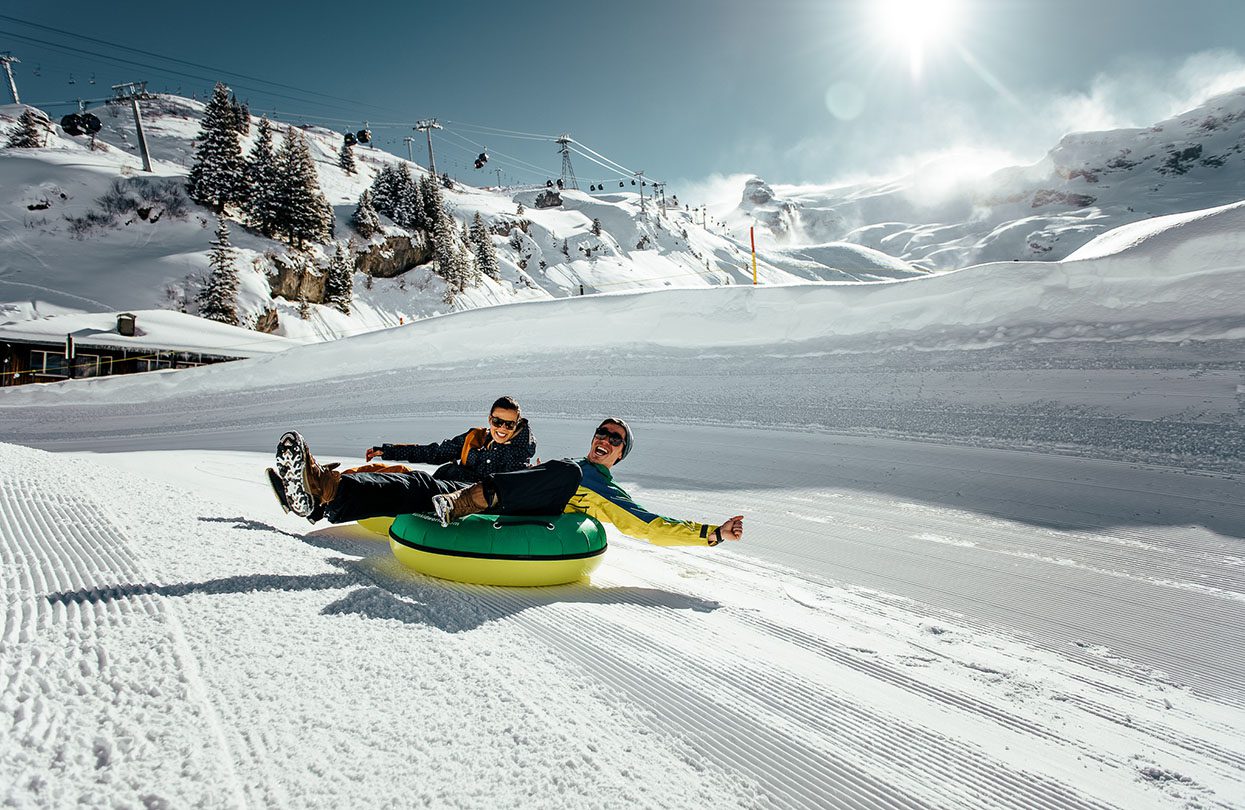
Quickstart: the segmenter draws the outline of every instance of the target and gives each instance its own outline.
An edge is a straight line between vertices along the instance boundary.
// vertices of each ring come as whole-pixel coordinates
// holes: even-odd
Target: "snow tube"
[[[403,565],[423,574],[466,583],[512,586],[547,586],[577,581],[591,573],[600,563],[607,547],[605,531],[596,519],[579,512],[546,517],[472,515],[444,528],[436,518],[421,514],[398,515],[389,530],[390,546],[395,556]]]
[[[367,518],[357,521],[358,525],[371,532],[386,538],[389,536],[389,530],[394,520],[394,517],[376,517],[372,518]]]

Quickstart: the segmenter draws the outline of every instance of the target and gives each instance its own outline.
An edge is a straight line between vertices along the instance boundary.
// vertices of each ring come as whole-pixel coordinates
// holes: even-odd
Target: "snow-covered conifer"
[[[210,270],[204,286],[198,294],[197,301],[200,317],[232,325],[238,325],[237,298],[239,279],[233,260],[226,220],[222,218],[218,222],[214,244],[209,260]]]
[[[237,114],[231,105],[228,88],[223,84],[217,83],[203,117],[194,160],[187,182],[187,190],[194,201],[213,208],[219,213],[223,212],[226,205],[241,200],[243,195],[244,165],[237,126]]]
[[[245,136],[249,135],[250,129],[250,123],[249,108],[244,104],[239,102],[236,95],[231,95],[230,102],[230,107],[234,117],[235,127],[240,136]]]
[[[595,236],[600,237],[602,234],[602,225],[599,218],[594,218],[592,224],[591,229],[591,233]]]
[[[525,207],[521,202],[517,204],[516,215],[521,216],[525,214]]]
[[[421,199],[418,193],[418,185],[411,173],[407,164],[403,163],[396,169],[392,179],[393,210],[389,214],[390,218],[398,225],[409,230],[415,229],[419,218]]]
[[[342,243],[338,242],[327,272],[325,284],[324,303],[339,310],[346,315],[350,315],[353,292],[353,264],[350,255]]]
[[[470,236],[476,259],[476,266],[478,271],[496,280],[500,280],[500,273],[498,259],[491,235],[484,223],[481,215],[477,212],[474,217]]]
[[[11,132],[6,145],[11,148],[41,148],[44,144],[44,135],[48,128],[49,124],[46,118],[42,117],[34,108],[27,107],[22,111],[17,128]]]
[[[426,175],[420,178],[420,189],[425,211],[429,224],[434,231],[439,221],[448,217],[445,208],[444,199],[441,186],[434,177]]]
[[[331,231],[330,209],[319,187],[317,172],[305,136],[297,129],[289,128],[277,156],[277,165],[279,173],[277,205],[278,229],[285,233],[291,246],[301,247],[304,241],[323,241],[329,238]]]
[[[396,196],[397,170],[393,166],[385,165],[376,175],[370,188],[372,195],[372,202],[377,212],[391,218]]]
[[[348,174],[355,174],[357,170],[355,159],[353,153],[351,144],[345,141],[343,141],[339,154],[339,165],[342,170]]]
[[[277,197],[279,189],[279,176],[273,144],[272,125],[265,116],[258,123],[256,140],[248,158],[246,167],[247,191],[245,197],[245,205],[249,221],[266,236],[273,237],[278,231]]]
[[[381,223],[372,201],[372,192],[370,188],[363,191],[351,221],[352,226],[364,239],[368,239],[381,230]]]

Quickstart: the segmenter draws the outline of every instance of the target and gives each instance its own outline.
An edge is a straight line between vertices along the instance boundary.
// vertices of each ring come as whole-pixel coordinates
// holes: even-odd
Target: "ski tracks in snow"
[[[1184,801],[1229,807],[1245,793],[1241,767],[1245,749],[1236,738],[1243,718],[1179,691],[1165,693],[1156,684],[1108,675],[1005,639],[930,617],[920,608],[806,582],[793,594],[779,584],[799,577],[737,556],[686,552],[671,566],[669,554],[625,541],[611,549],[612,560],[593,581],[597,587],[629,587],[658,593],[678,587],[721,604],[708,613],[671,610],[659,603],[614,605],[602,610],[562,604],[516,614],[515,621],[648,712],[654,727],[682,737],[695,749],[755,783],[768,806],[880,808],[929,806],[1047,808],[1180,806]],[[478,587],[480,600],[514,601],[523,595]]]
[[[8,801],[39,806],[85,803],[306,807],[375,806],[491,807],[1038,808],[1233,807],[1245,799],[1245,712],[1092,646],[1048,645],[1011,637],[987,617],[960,616],[908,598],[833,582],[726,548],[662,549],[618,537],[592,583],[546,589],[502,589],[432,581],[401,569],[383,545],[353,526],[316,530],[276,512],[256,466],[254,482],[238,481],[238,458],[205,454],[155,483],[99,461],[0,445],[0,549],[4,564],[0,770]],[[930,532],[980,546],[991,540],[933,524]],[[716,514],[741,493],[696,494]],[[644,495],[668,506],[688,494],[656,490]],[[159,454],[138,454],[127,464],[143,469]]]
[[[42,806],[111,805],[115,796],[153,808],[186,803],[236,807],[244,804],[211,704],[205,698],[193,655],[189,654],[179,628],[161,600],[143,591],[121,598],[104,598],[117,583],[146,582],[121,530],[107,518],[101,504],[67,470],[74,462],[49,462],[46,454],[6,446],[0,470],[0,568],[4,573],[0,601],[6,614],[0,645],[0,725],[0,765],[5,803]]]

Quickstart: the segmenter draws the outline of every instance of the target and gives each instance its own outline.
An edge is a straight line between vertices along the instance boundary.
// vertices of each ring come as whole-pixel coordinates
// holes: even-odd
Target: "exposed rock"
[[[272,265],[275,272],[269,272],[268,277],[272,297],[283,297],[290,301],[305,300],[312,303],[322,303],[324,298],[324,288],[326,277],[306,261],[290,260],[285,257],[273,257]]]
[[[1036,208],[1052,204],[1059,204],[1068,206],[1072,208],[1082,208],[1090,206],[1096,201],[1093,196],[1077,193],[1065,192],[1049,189],[1039,189],[1034,194],[1031,207]]]
[[[549,190],[538,195],[535,200],[535,204],[538,209],[543,209],[561,206],[563,202],[561,195],[555,191]]]
[[[393,278],[433,259],[434,253],[430,241],[423,232],[418,232],[413,236],[388,236],[380,243],[367,245],[355,257],[355,270],[377,278]]]
[[[276,308],[269,307],[258,315],[253,330],[264,333],[275,333],[279,327],[279,317]]]
[[[753,177],[746,181],[742,197],[743,207],[765,205],[774,199],[772,188],[759,177]]]

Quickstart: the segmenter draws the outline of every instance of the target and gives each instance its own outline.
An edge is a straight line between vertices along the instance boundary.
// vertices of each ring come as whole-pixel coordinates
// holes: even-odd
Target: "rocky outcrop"
[[[561,206],[563,202],[561,195],[555,191],[549,190],[538,195],[535,200],[535,204],[538,209],[543,209]]]
[[[753,177],[746,181],[742,198],[742,207],[746,209],[753,206],[762,206],[774,201],[774,194],[771,187],[759,177]]]
[[[394,278],[417,266],[425,264],[433,259],[434,252],[427,236],[422,232],[418,232],[413,236],[388,236],[380,243],[366,245],[356,256],[355,263],[356,271],[378,278]]]
[[[272,271],[267,274],[272,298],[283,297],[290,301],[306,300],[311,303],[323,303],[326,275],[314,268],[308,260],[302,259],[292,260],[286,257],[274,257],[272,261]]]

